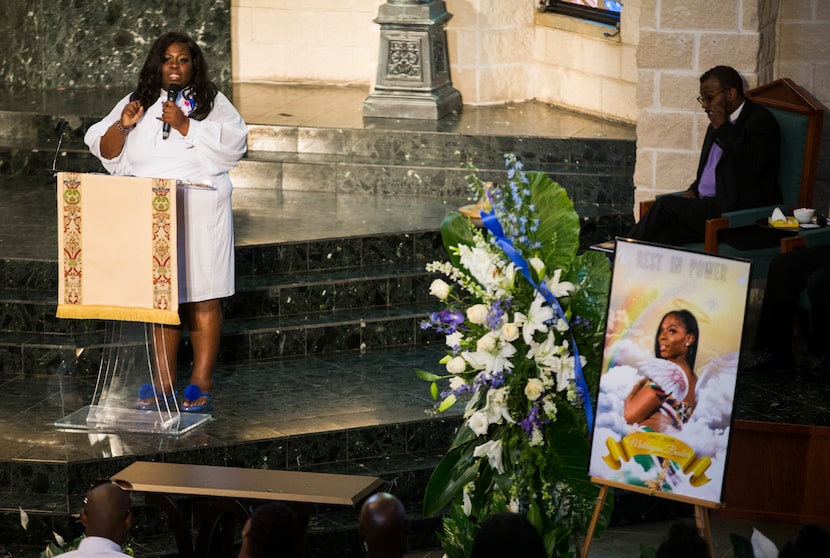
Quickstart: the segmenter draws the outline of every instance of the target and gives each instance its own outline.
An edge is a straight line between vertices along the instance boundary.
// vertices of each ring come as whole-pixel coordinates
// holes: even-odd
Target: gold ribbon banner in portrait
[[[683,442],[669,435],[651,432],[635,432],[625,436],[621,441],[617,442],[612,438],[607,438],[606,444],[610,453],[602,458],[609,467],[615,470],[619,470],[621,466],[621,461],[629,461],[634,455],[650,455],[665,458],[678,463],[682,468],[684,474],[690,475],[689,481],[692,486],[699,487],[712,480],[705,476],[705,472],[711,464],[711,460],[708,456],[698,457],[693,449]]]
[[[104,319],[179,324],[176,243],[176,180],[124,177],[99,174],[59,173],[57,180],[59,264],[59,284],[57,318]]]

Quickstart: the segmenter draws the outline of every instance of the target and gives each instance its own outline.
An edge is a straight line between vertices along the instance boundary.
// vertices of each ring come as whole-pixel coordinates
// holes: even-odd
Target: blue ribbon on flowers
[[[537,285],[530,272],[530,266],[514,247],[512,241],[506,237],[499,221],[492,209],[488,212],[482,209],[480,215],[484,227],[494,236],[496,244],[529,282],[543,297],[550,306],[556,309],[568,327],[574,354],[574,362],[575,380],[584,395],[586,419],[589,435],[593,430],[593,415],[591,397],[581,366],[577,344],[560,304],[544,281]]]

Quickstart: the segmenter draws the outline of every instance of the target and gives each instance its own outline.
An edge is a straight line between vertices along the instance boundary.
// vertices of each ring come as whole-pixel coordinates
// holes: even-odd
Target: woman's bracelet
[[[125,128],[121,126],[120,121],[115,121],[115,125],[118,130],[123,133],[129,133],[135,126],[135,125],[128,127],[130,128]]]

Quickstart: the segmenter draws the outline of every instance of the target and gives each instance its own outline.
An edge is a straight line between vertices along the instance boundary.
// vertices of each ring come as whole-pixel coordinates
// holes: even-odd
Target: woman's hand
[[[139,100],[135,100],[127,104],[122,111],[120,119],[120,125],[124,128],[130,128],[136,124],[143,114],[144,110]]]
[[[168,101],[163,102],[162,114],[160,118],[162,122],[169,123],[170,127],[178,131],[182,136],[186,136],[189,130],[189,120],[175,103],[174,101]]]
[[[134,126],[142,116],[144,111],[140,101],[132,101],[127,104],[122,111],[119,120],[112,124],[101,138],[100,149],[102,157],[108,159],[112,159],[120,155],[126,142],[126,138]]]

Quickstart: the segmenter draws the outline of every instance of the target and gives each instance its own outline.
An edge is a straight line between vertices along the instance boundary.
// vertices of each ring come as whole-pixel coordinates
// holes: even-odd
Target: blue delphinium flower
[[[452,334],[460,329],[464,329],[463,324],[465,319],[463,313],[447,310],[441,310],[443,311],[431,313],[428,321],[421,322],[420,327],[424,330],[432,328],[439,333]]]
[[[486,320],[487,327],[491,330],[495,330],[500,328],[502,323],[502,319],[506,312],[512,308],[512,298],[506,297],[508,298],[496,300],[491,306],[488,314]]]
[[[535,404],[533,404],[530,409],[526,418],[520,422],[520,425],[530,438],[532,436],[534,427],[540,428],[550,421],[546,419],[543,419],[540,415],[539,407]]]

